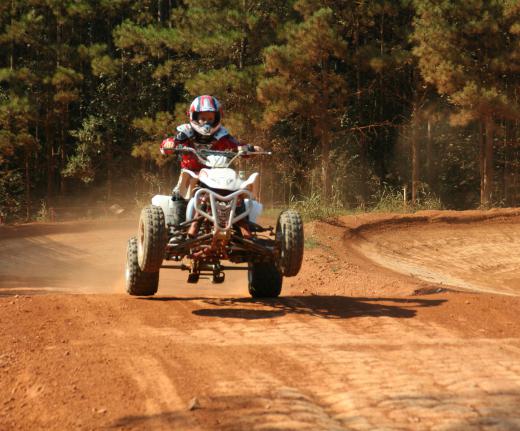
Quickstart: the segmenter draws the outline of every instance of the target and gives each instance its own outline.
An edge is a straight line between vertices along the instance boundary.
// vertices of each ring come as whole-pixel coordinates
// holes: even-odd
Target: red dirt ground
[[[158,296],[146,299],[124,295],[123,272],[126,239],[135,232],[135,221],[33,225],[0,228],[0,430],[30,429],[301,430],[371,430],[375,429],[446,430],[520,430],[520,210],[503,210],[486,212],[424,212],[412,216],[366,214],[306,225],[307,250],[301,274],[285,280],[281,298],[261,301],[248,298],[245,273],[233,272],[223,285],[215,286],[205,279],[195,286],[186,285],[186,273],[162,270]]]

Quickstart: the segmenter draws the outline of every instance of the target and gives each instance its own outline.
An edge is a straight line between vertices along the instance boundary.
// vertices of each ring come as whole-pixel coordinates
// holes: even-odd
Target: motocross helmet
[[[207,137],[211,136],[219,130],[221,126],[222,110],[221,105],[215,97],[207,95],[202,95],[194,99],[190,106],[189,113],[190,123],[195,132],[202,136]],[[199,114],[202,112],[215,112],[215,119],[211,122],[204,122],[199,119]]]

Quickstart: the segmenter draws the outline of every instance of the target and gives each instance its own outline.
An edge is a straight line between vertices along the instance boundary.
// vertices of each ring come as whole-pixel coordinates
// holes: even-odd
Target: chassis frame
[[[169,238],[165,248],[164,260],[177,262],[188,259],[189,263],[173,264],[163,264],[160,268],[171,269],[178,269],[189,272],[188,283],[197,283],[201,275],[210,275],[214,283],[222,283],[225,279],[224,271],[233,270],[248,270],[252,264],[269,262],[275,264],[279,261],[280,249],[273,226],[264,227],[249,221],[247,217],[250,213],[253,199],[251,192],[245,189],[236,191],[225,196],[207,188],[199,188],[195,193],[193,198],[195,203],[195,217],[177,225],[168,225]],[[230,266],[225,266],[220,263],[223,259],[235,264],[248,263],[248,267]],[[219,211],[219,205],[226,205],[225,211]],[[244,207],[241,213],[237,211],[242,202]]]

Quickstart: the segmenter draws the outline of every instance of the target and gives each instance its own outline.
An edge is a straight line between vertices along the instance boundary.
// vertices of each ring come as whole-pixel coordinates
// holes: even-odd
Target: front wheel
[[[137,251],[138,247],[137,238],[133,237],[128,240],[126,269],[125,273],[126,287],[127,294],[138,296],[150,296],[155,294],[158,289],[159,275],[159,271],[150,273],[141,271],[138,262]]]
[[[167,233],[164,214],[161,207],[151,205],[144,208],[141,212],[139,222],[137,244],[137,252],[139,267],[144,272],[153,273],[158,272],[162,264],[164,256],[167,239]]]
[[[276,230],[276,239],[280,246],[280,267],[284,276],[290,277],[295,276],[299,273],[303,261],[304,245],[304,239],[303,222],[299,212],[292,210],[288,210],[281,213],[278,219]]]
[[[248,271],[248,287],[250,295],[254,298],[262,298],[277,297],[280,295],[282,287],[283,276],[282,274],[274,263],[250,263]]]

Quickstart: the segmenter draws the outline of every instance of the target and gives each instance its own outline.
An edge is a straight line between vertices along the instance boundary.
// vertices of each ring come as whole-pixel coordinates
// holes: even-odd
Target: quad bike
[[[126,288],[129,295],[148,296],[157,293],[160,268],[180,269],[188,272],[187,283],[198,283],[200,276],[210,276],[214,284],[225,282],[225,270],[248,270],[248,292],[253,298],[276,297],[281,293],[283,277],[291,277],[298,274],[303,260],[304,239],[302,218],[297,211],[285,210],[279,215],[276,227],[263,227],[255,222],[263,206],[255,199],[258,187],[258,173],[254,173],[247,179],[230,167],[237,159],[270,154],[264,152],[196,150],[190,147],[176,148],[176,152],[191,152],[205,167],[198,173],[183,169],[173,195],[157,195],[152,198],[152,204],[141,211],[137,236],[128,240],[126,271]],[[223,261],[248,266],[232,265],[224,266]]]

